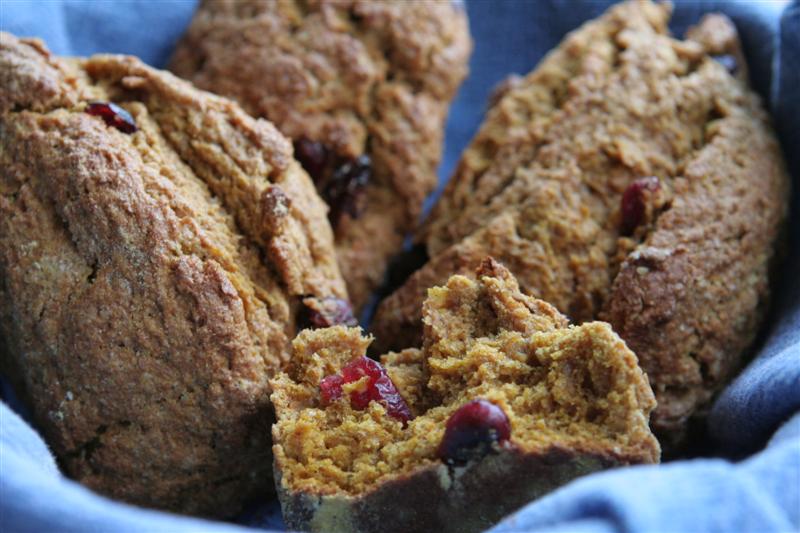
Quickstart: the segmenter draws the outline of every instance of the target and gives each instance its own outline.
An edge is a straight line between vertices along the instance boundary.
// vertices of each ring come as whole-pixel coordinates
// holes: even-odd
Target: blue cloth
[[[794,181],[788,257],[777,277],[773,311],[757,348],[755,359],[719,397],[708,419],[714,457],[608,471],[579,479],[522,509],[498,525],[493,531],[601,532],[630,531],[799,531],[800,523],[800,3],[695,1],[677,2],[672,31],[679,35],[704,12],[720,10],[732,17],[740,30],[755,87],[769,104]],[[100,497],[61,476],[49,451],[36,432],[11,409],[0,401],[0,531],[109,531],[238,532],[254,530],[231,524],[209,522],[135,508]],[[467,3],[475,45],[470,75],[453,106],[447,130],[446,150],[440,174],[443,180],[452,172],[455,162],[479,124],[490,89],[510,72],[525,73],[569,31],[608,7],[604,0],[471,1]],[[0,0],[0,29],[21,35],[42,37],[56,54],[76,55],[111,52],[135,54],[154,66],[164,66],[174,44],[188,23],[195,6],[194,1],[30,1]],[[240,524],[269,529],[282,529],[275,502],[250,511],[238,519]],[[25,415],[5,386],[3,399]]]

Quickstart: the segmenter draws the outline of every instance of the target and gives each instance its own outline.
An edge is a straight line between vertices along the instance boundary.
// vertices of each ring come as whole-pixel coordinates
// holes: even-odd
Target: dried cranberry
[[[303,137],[294,142],[294,150],[295,156],[316,184],[320,184],[324,180],[330,154],[329,149],[322,143]]]
[[[321,192],[323,197],[330,207],[329,219],[335,228],[345,213],[356,219],[364,209],[365,190],[371,176],[371,159],[366,155],[361,155],[355,159],[347,161],[339,166],[333,173]]]
[[[738,69],[738,62],[736,57],[727,53],[722,55],[716,55],[711,57],[720,64],[732,75],[736,73]]]
[[[131,134],[137,131],[137,127],[130,113],[121,107],[111,102],[91,102],[86,107],[85,112],[91,115],[101,117],[108,126],[112,126],[124,133]]]
[[[413,417],[405,401],[381,364],[366,357],[361,357],[352,361],[342,368],[340,374],[336,374],[325,377],[320,383],[320,392],[322,404],[326,405],[342,397],[343,393],[342,386],[347,383],[352,383],[360,380],[366,376],[366,384],[358,390],[351,391],[349,397],[351,406],[358,410],[366,409],[371,401],[375,401],[383,405],[389,415],[399,420],[405,424]]]
[[[625,235],[630,235],[644,220],[646,213],[646,197],[648,193],[658,191],[661,187],[659,179],[653,176],[638,179],[628,185],[623,194],[621,202],[621,233]]]
[[[364,207],[364,192],[371,176],[371,159],[366,155],[362,155],[354,159],[339,156],[323,143],[309,139],[305,137],[301,137],[294,142],[295,157],[309,174],[314,182],[318,191],[329,207],[329,220],[334,228],[338,225],[343,215],[348,214],[355,219],[360,215]]]
[[[264,211],[271,217],[278,219],[288,216],[291,206],[291,200],[286,194],[280,186],[273,184],[265,190],[262,197],[263,201]]]
[[[329,327],[337,325],[355,326],[359,323],[354,316],[349,302],[343,299],[335,297],[316,298],[312,297],[303,300],[304,307],[302,309],[298,318],[298,324],[301,329],[312,329]]]
[[[320,389],[321,401],[325,406],[342,397],[343,393],[342,386],[344,382],[343,378],[338,374],[333,374],[322,379],[320,383]]]
[[[493,445],[506,441],[510,438],[511,429],[509,419],[501,408],[493,403],[483,399],[477,399],[467,403],[454,412],[447,421],[445,433],[438,450],[438,458],[451,465],[463,465],[472,460],[481,458],[491,451]]]

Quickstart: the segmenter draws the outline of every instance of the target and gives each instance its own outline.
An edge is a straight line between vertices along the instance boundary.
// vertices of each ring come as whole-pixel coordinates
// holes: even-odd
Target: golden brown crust
[[[382,356],[390,377],[416,417],[405,425],[389,416],[382,405],[373,401],[363,410],[354,409],[346,398],[323,405],[319,382],[366,352],[370,339],[363,338],[358,330],[339,327],[303,332],[295,339],[292,368],[273,379],[273,400],[278,421],[273,427],[276,482],[287,526],[312,531],[481,531],[511,511],[578,476],[612,466],[658,462],[660,449],[648,426],[648,415],[655,406],[654,396],[635,356],[606,323],[594,322],[573,327],[549,304],[522,294],[510,272],[491,258],[483,260],[473,279],[456,275],[442,287],[431,288],[424,305],[425,347]],[[467,402],[479,398],[492,402],[506,413],[511,429],[510,440],[495,443],[488,454],[457,466],[443,463],[437,450],[450,416]]]
[[[40,43],[2,34],[0,65],[13,65],[0,119],[0,319],[4,366],[21,388],[42,431],[68,474],[94,489],[130,502],[196,514],[231,515],[247,500],[270,489],[269,379],[289,357],[288,340],[295,332],[295,312],[301,296],[344,296],[324,207],[307,176],[292,158],[290,144],[269,123],[248,117],[234,103],[196,90],[169,74],[155,71],[133,58],[105,55],[70,63],[51,56]],[[139,130],[129,136],[85,112],[87,99],[116,102],[131,114]]]
[[[415,227],[424,198],[436,184],[436,169],[440,156],[443,126],[449,103],[465,75],[471,46],[465,11],[448,1],[370,2],[360,0],[249,2],[238,0],[207,0],[202,3],[172,59],[171,69],[199,86],[236,99],[250,113],[270,119],[291,139],[309,138],[321,142],[345,158],[369,154],[373,168],[365,211],[357,220],[346,216],[336,231],[340,265],[356,308],[361,307],[383,278],[387,260],[401,248],[403,235]]]
[[[38,39],[25,39],[25,46],[19,46],[16,38],[3,32],[0,36],[0,78],[3,90],[0,94],[0,114],[13,110],[28,109],[32,111],[43,111],[57,107],[66,107],[74,105],[82,98],[90,98],[85,74],[73,64],[51,56],[44,43]]]
[[[419,342],[421,327],[418,309],[426,289],[454,272],[469,271],[486,252],[509,266],[524,291],[549,302],[577,322],[599,317],[610,322],[637,353],[655,388],[660,403],[652,423],[663,432],[679,432],[692,412],[702,407],[736,369],[763,316],[768,294],[767,274],[777,233],[786,215],[789,181],[775,137],[757,96],[744,85],[744,63],[732,23],[721,15],[708,16],[681,41],[667,36],[668,5],[626,1],[569,35],[534,71],[509,86],[488,113],[485,122],[467,150],[422,236],[432,260],[380,305],[372,328],[378,338],[392,341],[383,348],[403,348]],[[658,176],[662,192],[632,235],[622,235],[620,205],[623,192],[635,179]],[[737,58],[739,68],[734,77],[713,57],[724,53]]]
[[[336,261],[330,252],[332,237],[325,215],[326,208],[314,191],[313,185],[297,162],[293,160],[290,143],[268,122],[254,120],[233,102],[200,92],[169,74],[153,70],[135,59],[112,56],[95,56],[83,65],[89,75],[112,87],[122,99],[131,94],[142,101],[170,146],[181,160],[188,164],[233,215],[241,231],[267,252],[290,293],[296,295],[323,295],[345,297],[346,291],[341,281]],[[286,201],[274,202],[275,195],[281,195]]]

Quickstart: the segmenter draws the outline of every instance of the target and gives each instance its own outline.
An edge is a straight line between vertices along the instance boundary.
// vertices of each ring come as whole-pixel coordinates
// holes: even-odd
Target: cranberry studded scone
[[[340,266],[355,308],[360,309],[383,278],[388,259],[402,248],[403,236],[415,228],[424,198],[435,186],[445,120],[450,101],[465,76],[471,44],[464,6],[448,0],[403,1],[325,0],[293,1],[204,0],[175,52],[170,69],[200,87],[237,100],[250,114],[267,118],[294,141],[295,156],[305,166],[328,205]]]
[[[747,87],[745,68],[734,25],[721,15],[708,15],[680,41],[668,35],[669,5],[639,1],[620,4],[573,32],[528,75],[505,84],[463,157],[419,239],[430,260],[380,305],[372,328],[382,350],[420,346],[423,328],[419,309],[427,288],[443,282],[453,273],[469,273],[486,254],[496,257],[512,271],[525,291],[550,302],[577,323],[598,318],[608,321],[638,357],[659,400],[652,423],[666,438],[679,440],[690,416],[701,411],[740,365],[764,315],[768,296],[768,277],[777,237],[786,216],[789,181],[778,145],[758,97]]]
[[[653,394],[634,354],[606,323],[593,322],[574,327],[550,305],[521,293],[511,273],[489,258],[479,267],[475,280],[456,274],[443,287],[431,288],[424,306],[424,347],[383,355],[381,364],[364,356],[370,342],[358,329],[341,326],[300,332],[294,343],[294,354],[286,373],[279,374],[272,382],[277,421],[273,428],[275,478],[285,520],[289,528],[313,531],[405,532],[412,531],[481,531],[533,499],[581,475],[613,466],[659,462],[660,449],[648,426],[648,415],[655,405]]]
[[[95,490],[129,502],[202,515],[229,515],[271,487],[269,380],[287,360],[299,315],[327,306],[332,302],[346,306],[346,287],[339,273],[326,208],[300,164],[293,159],[291,143],[268,122],[251,118],[234,102],[197,90],[170,74],[152,69],[130,56],[97,56],[84,60],[65,60],[52,56],[41,42],[1,33],[0,44],[0,331],[3,371],[16,383],[65,473]]]

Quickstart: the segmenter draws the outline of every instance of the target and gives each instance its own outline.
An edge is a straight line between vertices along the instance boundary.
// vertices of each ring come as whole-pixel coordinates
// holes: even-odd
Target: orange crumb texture
[[[324,408],[320,405],[319,382],[323,377],[337,372],[352,359],[365,355],[372,338],[362,336],[360,329],[340,326],[301,332],[293,342],[294,355],[288,369],[272,380],[272,400],[279,420],[273,427],[275,465],[280,469],[284,486],[291,490],[322,494],[362,495],[386,481],[397,479],[440,462],[436,455],[449,415],[469,400],[483,397],[503,408],[512,426],[510,445],[528,454],[542,455],[555,450],[607,459],[611,464],[658,463],[661,449],[648,427],[649,414],[656,404],[645,374],[640,369],[635,355],[605,322],[592,322],[573,327],[551,305],[521,293],[515,279],[502,265],[489,258],[479,267],[476,281],[460,275],[452,276],[444,287],[430,288],[423,310],[425,328],[423,348],[388,353],[380,359],[416,417],[405,427],[375,401],[364,410],[353,409],[346,396]]]

